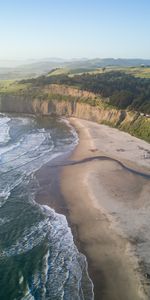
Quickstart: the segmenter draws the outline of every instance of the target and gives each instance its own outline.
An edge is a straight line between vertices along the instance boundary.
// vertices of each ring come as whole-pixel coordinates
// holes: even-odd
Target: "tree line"
[[[84,90],[98,94],[102,97],[107,99],[110,104],[120,109],[126,109],[135,110],[146,114],[150,114],[150,79],[144,78],[137,78],[129,74],[123,72],[116,71],[104,72],[101,74],[90,74],[86,73],[81,75],[77,75],[73,77],[68,76],[64,74],[56,76],[42,76],[37,78],[19,81],[22,83],[31,83],[35,86],[43,86],[49,84],[63,84],[77,87]]]

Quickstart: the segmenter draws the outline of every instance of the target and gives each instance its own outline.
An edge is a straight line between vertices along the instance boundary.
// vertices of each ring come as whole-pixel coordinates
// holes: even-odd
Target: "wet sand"
[[[149,291],[148,287],[149,281],[142,275],[148,273],[143,264],[143,260],[149,255],[149,248],[150,237],[145,235],[145,232],[149,232],[148,228],[150,216],[149,209],[149,180],[125,169],[116,161],[104,159],[95,159],[95,156],[111,157],[119,161],[128,167],[139,172],[150,173],[148,154],[150,149],[150,145],[127,134],[105,126],[90,122],[71,118],[70,121],[77,130],[80,138],[80,142],[69,158],[65,156],[54,160],[42,167],[36,174],[39,182],[39,189],[35,200],[41,204],[46,204],[55,209],[57,212],[65,215],[72,230],[75,242],[79,250],[86,255],[89,266],[89,272],[94,284],[95,300],[127,300],[150,299],[146,295]],[[145,244],[146,239],[146,251],[140,246]],[[142,254],[140,264],[138,255]],[[148,223],[141,223],[146,219]],[[136,251],[139,244],[139,253]],[[86,163],[81,160],[87,159]],[[70,165],[75,161],[75,165]],[[66,165],[62,169],[61,165]],[[145,254],[147,249],[148,254]]]
[[[89,265],[89,271],[94,284],[95,299],[114,300],[129,300],[148,299],[148,284],[147,280],[142,273],[143,271],[139,263],[139,259],[136,255],[141,253],[136,253],[137,238],[147,238],[143,234],[146,227],[142,230],[142,226],[149,226],[142,223],[146,215],[148,220],[150,216],[149,203],[149,180],[130,172],[114,161],[100,161],[96,160],[64,167],[61,173],[61,191],[65,201],[68,210],[70,223],[76,230],[78,234],[78,247],[87,257]],[[150,145],[127,134],[103,125],[99,125],[88,121],[80,120],[71,118],[70,121],[76,128],[79,134],[80,141],[70,159],[77,161],[89,157],[105,155],[119,160],[128,166],[142,172],[149,174],[150,168],[150,162],[149,157]],[[141,207],[145,209],[142,219],[140,214]],[[138,213],[137,218],[134,216]]]

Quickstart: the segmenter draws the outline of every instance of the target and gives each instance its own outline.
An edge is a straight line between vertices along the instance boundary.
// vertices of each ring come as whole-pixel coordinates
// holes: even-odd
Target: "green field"
[[[64,74],[69,76],[72,77],[76,75],[81,75],[85,73],[91,74],[100,74],[105,72],[118,71],[124,72],[128,74],[130,74],[136,77],[145,78],[150,78],[150,67],[144,67],[140,66],[142,67],[115,67],[97,68],[93,69],[87,68],[78,68],[74,69],[64,68],[57,68],[51,71],[48,75],[49,76],[56,76]]]
[[[146,78],[150,78],[150,67],[132,67],[128,68],[125,68],[125,72],[126,72],[136,77]]]
[[[24,92],[28,90],[31,85],[32,84],[27,83],[21,84],[16,81],[10,80],[1,80],[0,83],[0,94],[5,93],[3,94],[12,93],[12,94],[15,93]]]

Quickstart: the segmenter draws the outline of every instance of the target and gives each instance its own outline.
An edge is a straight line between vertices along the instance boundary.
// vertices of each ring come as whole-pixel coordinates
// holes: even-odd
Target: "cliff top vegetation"
[[[77,88],[94,93],[106,99],[108,104],[112,106],[116,107],[120,109],[125,109],[137,111],[142,112],[145,114],[150,114],[150,78],[139,78],[121,71],[115,71],[105,72],[105,69],[103,73],[90,74],[86,73],[81,75],[69,76],[68,74],[64,74],[49,76],[41,76],[36,78],[25,80],[20,81],[20,84],[31,84],[33,88],[39,87],[43,87],[47,85],[53,84],[57,84],[69,86]]]
[[[106,105],[106,102],[108,106],[113,107],[120,109],[124,109],[136,111],[149,115],[150,113],[150,78],[135,77],[136,72],[138,72],[139,68],[126,68],[126,72],[119,70],[115,70],[102,68],[104,69],[98,72],[91,71],[90,73],[74,74],[69,73],[68,69],[64,70],[56,69],[50,72],[45,76],[40,76],[36,78],[32,78],[19,81],[13,81],[9,80],[5,81],[0,81],[0,93],[3,94],[11,93],[12,94],[23,94],[35,96],[40,96],[43,100],[47,95],[45,92],[45,87],[52,84],[64,85],[68,87],[72,87],[94,93],[96,96],[96,101],[93,99],[88,99],[88,103],[95,106],[99,105],[98,98],[100,102],[103,98]],[[141,70],[145,71],[145,69],[150,69],[150,68],[141,68]],[[49,92],[48,98],[51,99],[51,96]],[[131,71],[130,75],[127,69]],[[132,73],[134,70],[134,76]]]

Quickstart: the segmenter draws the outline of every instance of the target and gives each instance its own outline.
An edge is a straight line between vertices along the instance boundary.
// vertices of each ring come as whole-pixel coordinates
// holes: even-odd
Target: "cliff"
[[[126,131],[140,138],[142,138],[149,142],[150,142],[150,119],[143,116],[136,112],[130,112],[122,110],[118,110],[109,106],[102,98],[98,95],[70,87],[54,85],[50,85],[52,86],[47,86],[43,89],[40,97],[37,96],[37,94],[0,94],[0,112],[18,113],[39,114],[47,115],[51,115],[55,114],[59,116],[72,116],[108,125],[119,128],[121,130]]]

